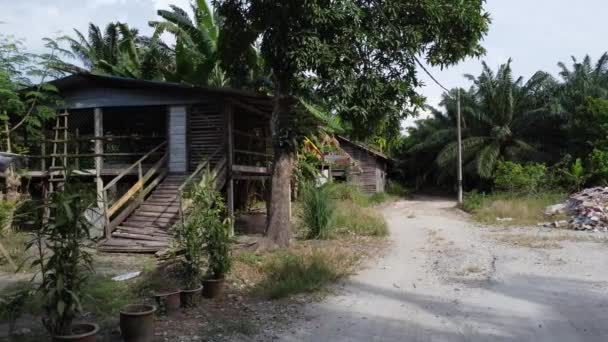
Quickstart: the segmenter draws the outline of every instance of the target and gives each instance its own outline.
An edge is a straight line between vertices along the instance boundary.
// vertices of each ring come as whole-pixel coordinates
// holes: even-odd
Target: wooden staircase
[[[99,249],[105,252],[142,253],[154,253],[169,246],[170,236],[169,229],[179,220],[179,188],[186,178],[184,174],[169,174],[152,192],[146,200],[111,233],[111,238],[103,242]]]
[[[200,164],[196,171],[189,175],[181,174],[168,174],[133,211],[124,219],[118,219],[119,221],[106,239],[101,242],[98,249],[103,252],[126,253],[154,253],[169,247],[171,236],[170,230],[180,219],[181,213],[180,209],[182,192],[186,185],[196,180],[202,171],[208,167],[213,170],[216,176],[215,181],[216,189],[221,190],[226,183],[227,177],[226,158],[216,159],[218,154],[214,154],[204,162]]]

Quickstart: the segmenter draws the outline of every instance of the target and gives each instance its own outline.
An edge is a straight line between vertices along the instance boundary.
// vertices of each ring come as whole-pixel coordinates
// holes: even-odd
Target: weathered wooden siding
[[[169,108],[169,125],[168,130],[169,152],[169,171],[173,173],[182,173],[186,172],[187,166],[186,122],[187,112],[185,106],[173,106]]]
[[[348,181],[360,187],[363,192],[369,194],[379,192],[383,192],[385,188],[386,164],[367,151],[359,147],[346,142],[341,142],[340,147],[348,153],[353,158],[354,158],[360,169],[360,173],[358,170],[354,170],[349,173]]]
[[[224,119],[221,113],[221,107],[219,102],[201,104],[190,106],[188,118],[188,136],[189,158],[189,170],[194,171],[199,163],[205,158],[211,155],[223,144],[224,136]]]

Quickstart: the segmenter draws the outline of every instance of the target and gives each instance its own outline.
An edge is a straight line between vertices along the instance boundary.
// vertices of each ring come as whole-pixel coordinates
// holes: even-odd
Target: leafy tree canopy
[[[261,54],[272,76],[275,105],[272,118],[272,132],[275,151],[268,236],[281,245],[288,244],[290,239],[289,216],[289,184],[293,168],[293,156],[300,134],[297,129],[294,97],[302,97],[325,106],[351,126],[351,136],[362,137],[382,132],[391,136],[397,136],[407,107],[420,105],[423,99],[414,90],[419,83],[416,76],[416,57],[423,56],[430,64],[443,66],[455,63],[469,56],[480,56],[484,51],[479,42],[488,29],[489,17],[483,10],[484,0],[463,0],[455,3],[438,0],[386,1],[368,0],[312,0],[277,1],[273,0],[214,0],[220,15],[224,18],[225,42],[229,54],[224,59],[225,65],[239,65],[246,59],[248,46],[259,42]],[[229,76],[239,70],[228,69]]]
[[[216,4],[225,20],[226,29],[233,38],[232,47],[246,46],[260,40],[262,56],[272,71],[277,93],[304,96],[325,104],[352,126],[352,135],[363,138],[375,132],[398,136],[401,120],[408,112],[406,108],[421,105],[424,99],[414,89],[420,84],[416,76],[416,58],[421,55],[432,65],[447,66],[470,56],[481,56],[484,51],[479,42],[488,29],[489,17],[483,10],[483,0],[469,0],[457,2],[435,1],[357,1],[353,0],[327,1],[217,0]],[[244,51],[231,56],[236,60],[243,59]]]

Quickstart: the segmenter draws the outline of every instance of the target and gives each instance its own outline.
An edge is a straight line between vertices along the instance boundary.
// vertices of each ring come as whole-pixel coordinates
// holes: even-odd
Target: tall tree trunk
[[[290,221],[290,210],[291,202],[290,185],[292,176],[294,160],[293,148],[284,136],[285,128],[289,127],[292,115],[293,115],[290,98],[281,92],[286,89],[280,85],[276,87],[275,104],[271,120],[271,129],[274,147],[274,157],[273,170],[271,182],[271,194],[268,218],[267,237],[274,241],[278,245],[284,247],[290,244],[292,236]]]

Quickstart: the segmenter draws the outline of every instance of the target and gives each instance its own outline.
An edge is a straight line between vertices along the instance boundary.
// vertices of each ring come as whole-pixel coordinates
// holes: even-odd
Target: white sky
[[[537,69],[557,74],[557,61],[569,62],[571,54],[580,58],[589,53],[595,60],[608,49],[605,17],[608,12],[608,0],[488,0],[486,6],[493,19],[490,31],[483,43],[488,53],[483,59],[491,66],[495,67],[512,57],[515,74],[530,77]],[[174,4],[187,9],[190,0],[0,0],[0,33],[25,39],[27,49],[33,52],[43,52],[41,38],[73,33],[73,27],[85,32],[90,21],[102,26],[111,21],[125,21],[132,27],[139,28],[142,33],[149,34],[148,20],[157,20],[156,10]],[[446,70],[431,68],[431,72],[448,88],[469,85],[461,75],[468,73],[477,74],[481,71],[480,60],[470,60]],[[427,84],[420,92],[428,97],[430,104],[437,105],[443,91],[421,72],[420,77]],[[409,125],[414,121],[410,118],[405,125]]]

